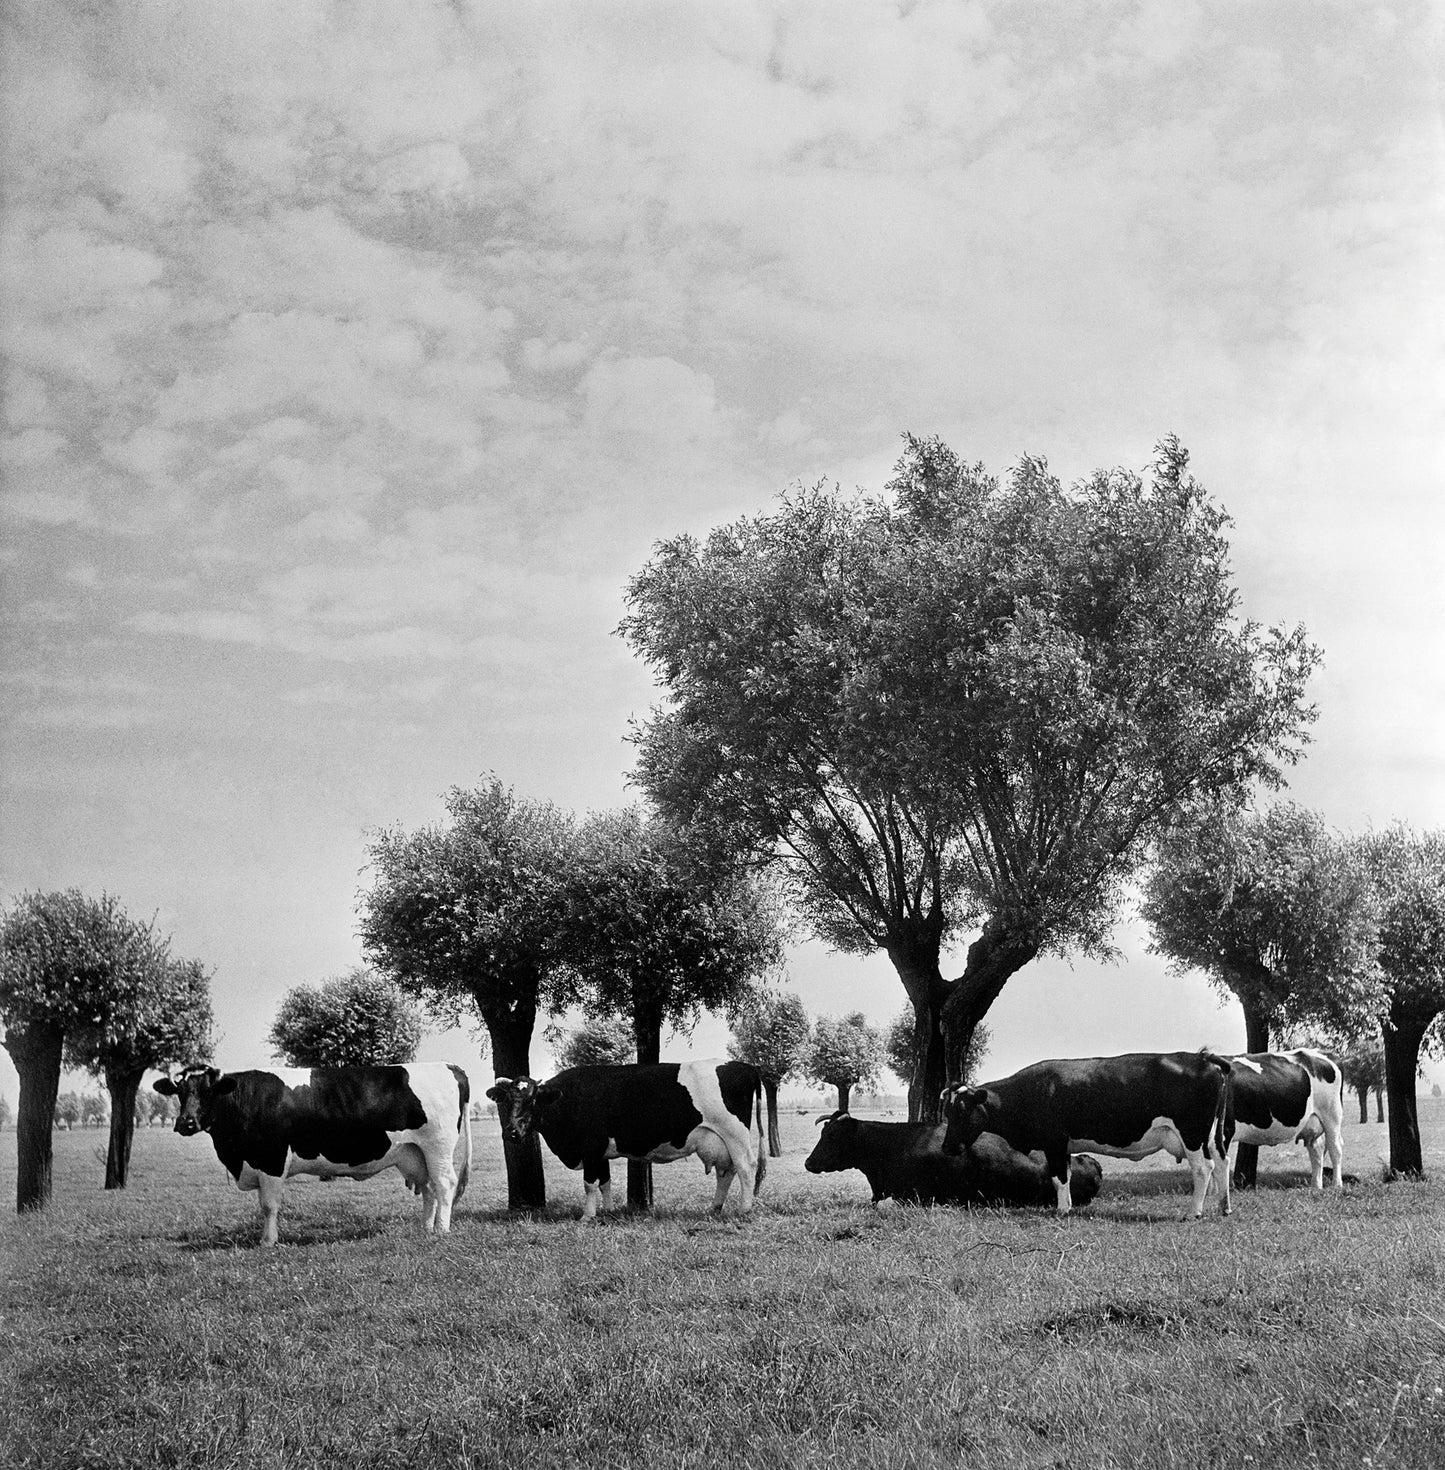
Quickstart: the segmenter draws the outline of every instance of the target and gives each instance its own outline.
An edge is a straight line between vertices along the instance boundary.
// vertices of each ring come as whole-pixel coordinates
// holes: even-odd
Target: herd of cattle
[[[1230,1177],[1238,1144],[1306,1143],[1314,1188],[1323,1188],[1322,1140],[1337,1189],[1342,1186],[1343,1075],[1321,1051],[1304,1050],[1225,1057],[1202,1051],[1039,1062],[997,1082],[945,1089],[942,1124],[866,1122],[841,1112],[819,1120],[822,1132],[804,1167],[811,1173],[860,1170],[874,1196],[928,1204],[1055,1205],[1061,1214],[1096,1197],[1103,1173],[1093,1153],[1138,1160],[1162,1150],[1189,1164],[1193,1179],[1192,1215],[1200,1218],[1211,1190],[1217,1188],[1222,1214],[1230,1213]],[[180,1099],[175,1129],[184,1136],[209,1131],[218,1156],[241,1190],[257,1190],[263,1218],[262,1244],[275,1244],[284,1179],[293,1174],[364,1178],[394,1167],[423,1201],[423,1229],[444,1235],[472,1165],[469,1080],[462,1069],[442,1063],[226,1073],[202,1067],[156,1081],[156,1091]],[[720,1212],[735,1179],[740,1213],[749,1212],[766,1168],[762,1079],[756,1067],[736,1061],[568,1068],[545,1082],[499,1077],[489,1091],[508,1136],[519,1141],[535,1130],[566,1167],[583,1171],[586,1220],[611,1203],[609,1159],[668,1162],[696,1154],[717,1177],[713,1211]]]

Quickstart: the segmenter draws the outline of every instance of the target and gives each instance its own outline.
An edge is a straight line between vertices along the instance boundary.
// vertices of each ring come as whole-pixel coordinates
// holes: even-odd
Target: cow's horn
[[[512,1085],[512,1079],[505,1077],[499,1076],[494,1079],[494,1086],[500,1087]]]

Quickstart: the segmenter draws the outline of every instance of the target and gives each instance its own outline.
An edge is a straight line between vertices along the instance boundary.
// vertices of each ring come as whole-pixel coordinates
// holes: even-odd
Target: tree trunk
[[[1269,1017],[1250,995],[1242,994],[1240,998],[1244,1016],[1247,1053],[1262,1053],[1268,1050],[1271,1042]],[[1232,1184],[1238,1188],[1252,1189],[1256,1187],[1259,1150],[1259,1146],[1254,1144],[1239,1144]]]
[[[948,988],[939,968],[939,943],[936,935],[929,932],[910,941],[901,941],[888,947],[887,952],[914,1009],[913,1070],[908,1089],[909,1120],[935,1123],[939,1121],[939,1098],[946,1081],[944,1036],[942,1026],[942,1009]]]
[[[836,1083],[838,1095],[838,1112],[847,1113],[849,1106],[851,1085],[846,1082]]]
[[[969,947],[964,973],[948,987],[942,1010],[945,1056],[946,1083],[952,1084],[963,1080],[967,1053],[975,1030],[1013,974],[1037,957],[1039,949],[1037,942],[1013,931],[997,920],[989,919],[979,937]],[[937,1120],[938,1103],[935,1098],[933,1121]]]
[[[546,1196],[539,1135],[533,1130],[522,1140],[513,1139],[507,1130],[508,1117],[504,1103],[499,1109],[508,1187],[508,1208],[512,1210],[539,1210],[545,1207]],[[514,1078],[530,1076],[530,1042],[535,1021],[535,1007],[519,1007],[517,1011],[485,1019],[491,1043],[495,1076]]]
[[[1385,1063],[1385,1085],[1389,1098],[1390,1177],[1423,1178],[1423,1160],[1416,1101],[1416,1078],[1421,1041],[1434,1013],[1424,1015],[1404,1011],[1396,1003],[1382,1029]]]
[[[1386,1119],[1384,1089],[1378,1086],[1375,1089],[1375,1093],[1377,1108],[1377,1121],[1383,1123]]]
[[[17,1118],[17,1212],[44,1209],[52,1194],[53,1147],[52,1132],[55,1106],[58,1095],[64,1037],[61,1028],[53,1026],[36,1026],[24,1029],[10,1027],[5,1043],[19,1076],[20,1090]]]
[[[656,1064],[660,1061],[661,1037],[663,1018],[661,1007],[654,1004],[635,1003],[633,1018],[634,1037],[639,1064]],[[651,1163],[629,1160],[627,1167],[627,1203],[630,1210],[650,1212],[653,1202],[653,1176]]]
[[[110,1128],[104,1188],[108,1190],[126,1188],[135,1124],[135,1102],[144,1073],[143,1069],[107,1069],[105,1076],[111,1102]]]
[[[1360,1124],[1367,1124],[1369,1120],[1368,1113],[1369,1085],[1365,1084],[1355,1089],[1358,1095],[1360,1116]]]
[[[766,1101],[768,1122],[768,1151],[770,1157],[777,1158],[782,1156],[778,1111],[778,1099],[779,1083],[777,1079],[769,1074],[763,1074],[763,1084]]]

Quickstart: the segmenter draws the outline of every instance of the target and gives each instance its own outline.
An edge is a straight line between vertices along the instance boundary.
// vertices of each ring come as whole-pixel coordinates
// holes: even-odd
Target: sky
[[[1323,650],[1313,743],[1287,792],[1340,829],[1445,822],[1445,9],[1429,3],[805,3],[376,3],[8,0],[4,8],[0,340],[5,359],[0,550],[0,901],[65,886],[110,893],[212,969],[222,1066],[262,1065],[279,997],[361,963],[355,923],[370,831],[440,822],[445,792],[489,777],[582,815],[634,801],[627,730],[658,694],[617,633],[627,582],[662,539],[764,511],[791,485],[882,488],[909,433],[934,435],[998,473],[1034,454],[1070,483],[1103,466],[1143,470],[1170,432],[1232,520],[1233,567],[1245,614],[1267,625],[1303,623]],[[1046,1056],[1243,1045],[1243,1022],[1200,975],[1171,976],[1125,913],[1114,965],[1044,958],[1014,977],[990,1016],[993,1076]],[[788,973],[811,1012],[891,1019],[905,999],[886,959],[842,957],[800,942]],[[471,1035],[433,1033],[421,1053],[492,1077]],[[718,1053],[727,1028],[710,1020],[673,1050]],[[8,1056],[0,1051],[0,1094],[18,1095]]]

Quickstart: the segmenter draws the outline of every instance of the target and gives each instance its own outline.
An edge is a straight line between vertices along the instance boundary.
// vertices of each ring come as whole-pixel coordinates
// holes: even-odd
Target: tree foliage
[[[554,987],[564,973],[556,939],[566,911],[566,885],[575,863],[575,827],[571,817],[549,804],[525,801],[494,777],[474,792],[454,788],[445,799],[449,822],[408,833],[396,827],[371,833],[368,852],[374,883],[359,899],[359,927],[365,954],[378,969],[421,997],[442,1020],[456,1022],[473,1012],[487,1029],[496,1074],[515,1077],[530,1074],[530,1049],[539,1006],[553,1004]],[[545,1202],[540,1150],[534,1133],[525,1140],[504,1139],[511,1207],[536,1208]]]
[[[1245,1012],[1249,1051],[1268,1050],[1272,1033],[1312,1023],[1339,1035],[1354,1036],[1370,1026],[1373,985],[1374,908],[1370,886],[1349,844],[1331,835],[1318,815],[1286,801],[1258,814],[1235,805],[1216,804],[1161,837],[1141,910],[1152,931],[1151,952],[1165,956],[1176,974],[1201,969],[1222,992],[1240,1000]]]
[[[883,1039],[877,1029],[868,1024],[862,1012],[853,1012],[840,1017],[820,1016],[814,1024],[802,1063],[803,1073],[821,1085],[838,1088],[839,1110],[847,1111],[850,1091],[855,1087],[875,1087],[886,1060]]]
[[[729,1056],[760,1068],[768,1112],[768,1146],[771,1157],[781,1157],[782,1149],[778,1112],[778,1093],[780,1085],[799,1073],[811,1028],[802,1000],[795,992],[759,987],[749,992],[732,1012],[732,1031],[728,1045]]]
[[[848,497],[821,486],[785,496],[776,511],[717,529],[702,543],[684,535],[662,544],[630,585],[623,634],[659,677],[666,700],[636,733],[639,783],[668,815],[709,825],[733,850],[776,865],[805,924],[836,949],[888,952],[916,1013],[918,1066],[910,1091],[910,1112],[935,1115],[938,1089],[960,1070],[970,1036],[1011,974],[1044,950],[1106,950],[1123,887],[1157,831],[1200,795],[1274,781],[1297,756],[1311,711],[1302,694],[1317,655],[1301,630],[1265,632],[1239,617],[1228,565],[1227,518],[1187,472],[1187,454],[1173,439],[1161,443],[1150,483],[1124,471],[1100,472],[1069,491],[1032,458],[1001,483],[935,440],[911,439],[885,496]],[[944,981],[941,954],[974,932],[961,976]]]
[[[425,1030],[421,1006],[394,981],[365,967],[355,967],[347,974],[329,979],[316,987],[304,985],[293,988],[283,997],[268,1037],[274,1053],[285,1065],[301,1067],[336,1067],[404,1063],[413,1060]]]

